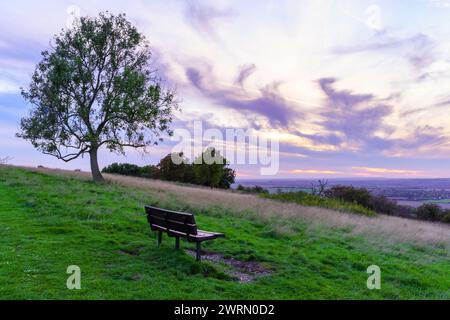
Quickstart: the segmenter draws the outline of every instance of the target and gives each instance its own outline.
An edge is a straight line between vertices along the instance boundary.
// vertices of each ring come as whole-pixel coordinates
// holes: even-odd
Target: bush
[[[367,208],[371,208],[372,200],[372,196],[368,190],[364,188],[357,188],[350,186],[337,185],[332,187],[324,192],[324,196],[328,198],[337,199],[342,200],[348,202],[355,203]]]
[[[441,221],[443,214],[441,207],[435,204],[431,203],[426,203],[416,209],[417,218],[421,220],[434,221]]]
[[[157,167],[153,165],[148,165],[140,168],[140,173],[141,177],[148,178],[159,179],[160,173],[159,175],[159,171]]]
[[[399,213],[398,211],[399,207],[396,202],[389,199],[385,196],[382,195],[378,196],[372,195],[371,198],[369,205],[369,208],[379,213],[390,215],[395,215]]]
[[[450,223],[450,210],[446,210],[446,212],[445,210],[442,216],[441,221],[441,222],[446,223]]]
[[[408,206],[401,205],[397,205],[396,208],[395,212],[393,215],[405,218],[413,219],[417,218],[416,213],[416,209],[412,207]]]
[[[256,185],[252,187],[247,187],[240,185],[239,184],[236,190],[247,193],[263,194],[267,194],[270,192],[260,186]]]
[[[190,171],[192,170],[190,167],[189,160],[185,157],[183,153],[173,153],[168,155],[161,159],[157,166],[159,174],[159,178],[163,180],[171,181],[182,182],[194,183],[193,179],[188,176]],[[174,163],[173,159],[178,159],[180,163],[178,164]]]
[[[293,202],[305,206],[321,207],[326,208],[338,210],[344,212],[349,212],[362,215],[370,216],[374,216],[377,214],[375,212],[356,203],[352,202],[352,203],[339,199],[330,198],[326,198],[300,191],[296,192],[288,192],[284,193],[282,192],[275,194],[261,194],[262,197],[281,201],[286,202]]]
[[[124,175],[133,176],[140,176],[141,174],[141,168],[138,166],[133,164],[123,163],[113,163],[102,170],[103,173],[107,173]]]

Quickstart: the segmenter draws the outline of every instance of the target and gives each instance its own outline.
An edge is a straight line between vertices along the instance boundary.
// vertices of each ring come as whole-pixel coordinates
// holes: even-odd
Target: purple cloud
[[[199,70],[191,67],[186,70],[186,75],[193,86],[201,92],[204,96],[225,107],[233,109],[244,114],[249,117],[253,114],[257,114],[266,118],[273,127],[280,128],[288,128],[292,121],[302,115],[291,102],[287,101],[278,91],[278,87],[279,83],[275,83],[259,89],[259,97],[254,97],[247,92],[242,88],[225,88],[217,86],[210,73],[211,69],[209,67],[207,73],[203,73]],[[238,79],[244,81],[246,77],[241,70]]]
[[[423,107],[410,110],[401,113],[401,116],[404,117],[410,116],[421,112],[427,112],[425,111],[431,112],[431,111],[436,109],[447,108],[450,104],[450,100],[447,99],[433,104],[426,107]]]
[[[203,34],[211,36],[215,36],[215,30],[217,21],[223,18],[230,17],[233,12],[229,9],[222,10],[212,6],[208,4],[203,4],[198,1],[189,1],[187,7],[185,11],[185,16],[188,22],[194,29]]]
[[[243,86],[246,79],[254,73],[256,69],[256,65],[254,64],[249,64],[251,65],[246,65],[241,67],[238,77],[236,81],[236,84],[238,84],[241,86]]]
[[[437,146],[447,143],[448,139],[443,133],[443,128],[437,128],[433,127],[426,125],[428,126],[419,127],[414,130],[414,134],[409,139],[395,140],[395,146],[400,149],[409,150],[413,150],[420,147],[425,146]]]
[[[412,66],[417,70],[422,70],[432,64],[436,59],[434,51],[436,44],[430,37],[424,34],[420,33],[408,38],[387,37],[385,32],[380,34],[377,34],[377,38],[373,42],[361,45],[350,47],[345,47],[337,48],[332,51],[336,54],[350,54],[362,52],[388,50],[392,50],[403,55]]]
[[[429,126],[416,128],[411,136],[405,139],[389,138],[390,134],[394,131],[393,127],[384,124],[384,119],[393,113],[393,107],[380,101],[389,101],[389,99],[377,99],[373,94],[356,94],[346,90],[338,91],[333,86],[336,81],[334,78],[323,78],[318,81],[319,85],[326,96],[326,103],[319,115],[324,119],[317,123],[321,125],[326,133],[313,135],[300,132],[296,132],[297,136],[305,137],[316,143],[328,144],[336,146],[340,146],[344,143],[352,143],[358,145],[360,149],[370,152],[389,151],[398,151],[416,149],[425,146],[438,146],[446,143],[448,139],[443,132],[443,128],[436,128]],[[386,136],[382,138],[375,134],[381,132]],[[446,101],[440,104],[445,105]],[[340,150],[335,153],[341,153]]]
[[[330,78],[319,79],[319,84],[327,99],[325,110],[320,115],[325,119],[319,123],[330,132],[335,132],[349,140],[357,142],[371,143],[376,142],[377,146],[381,142],[374,138],[374,133],[379,130],[384,131],[390,130],[390,128],[383,124],[383,119],[392,113],[392,106],[377,102],[372,94],[355,94],[349,91],[338,91],[333,88],[336,79]]]

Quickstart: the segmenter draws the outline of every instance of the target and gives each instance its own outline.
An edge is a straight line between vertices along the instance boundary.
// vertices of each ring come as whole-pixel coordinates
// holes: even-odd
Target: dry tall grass
[[[188,186],[162,181],[131,177],[112,175],[107,174],[104,178],[119,185],[138,188],[157,195],[163,199],[169,195],[174,196],[182,202],[192,207],[201,209],[211,207],[220,207],[239,214],[244,214],[250,211],[263,219],[277,218],[301,220],[307,222],[312,226],[341,227],[351,227],[354,234],[369,234],[380,236],[385,240],[404,241],[420,244],[427,243],[443,243],[450,246],[450,225],[412,220],[382,215],[374,218],[339,212],[321,208],[305,207],[292,203],[283,203],[272,200],[259,198],[258,196],[193,186]],[[90,173],[49,169],[26,168],[38,172],[91,179]]]

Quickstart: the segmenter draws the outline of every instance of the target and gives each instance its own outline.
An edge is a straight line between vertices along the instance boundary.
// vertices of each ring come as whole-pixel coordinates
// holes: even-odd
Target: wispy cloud
[[[20,90],[19,86],[15,83],[6,79],[1,79],[0,77],[0,94],[3,93],[18,93]]]
[[[185,11],[185,17],[189,24],[197,31],[204,35],[211,36],[216,36],[216,29],[218,24],[220,20],[231,17],[233,15],[233,11],[229,8],[225,9],[221,9],[214,6],[210,3],[206,3],[202,1],[194,0],[188,2]]]
[[[297,175],[302,174],[311,174],[315,175],[319,174],[324,175],[334,175],[339,173],[338,171],[330,170],[304,169],[296,169],[288,171],[289,174]]]
[[[236,84],[243,86],[246,79],[252,75],[255,71],[256,69],[256,65],[254,64],[248,64],[250,65],[246,65],[242,66],[239,72],[238,78],[236,80]]]
[[[344,143],[351,145],[359,149],[363,149],[367,147],[375,148],[385,148],[388,141],[377,137],[376,134],[382,132],[389,132],[393,129],[384,123],[385,118],[392,113],[392,107],[383,103],[378,101],[373,94],[356,94],[347,90],[337,90],[333,87],[338,79],[332,78],[323,78],[318,81],[319,85],[326,97],[325,105],[320,113],[323,120],[318,122],[328,134],[323,134],[309,135],[309,138],[313,139],[319,142],[324,142],[341,145]]]
[[[357,171],[358,172],[373,174],[389,174],[410,175],[418,175],[422,173],[420,171],[412,170],[397,169],[383,168],[363,167],[362,167],[353,167],[352,169]]]
[[[385,32],[376,34],[372,41],[359,45],[336,48],[332,51],[336,54],[351,54],[363,52],[373,52],[380,51],[389,52],[397,56],[401,55],[406,58],[409,63],[417,70],[422,70],[430,65],[436,60],[436,56],[435,52],[436,44],[428,35],[421,33],[416,34],[412,36],[404,38],[392,36],[386,30]]]
[[[212,74],[212,68],[208,66],[201,71],[199,68],[192,67],[186,68],[186,75],[192,85],[201,92],[203,96],[222,106],[236,111],[248,116],[255,115],[263,116],[274,128],[287,128],[292,120],[300,118],[302,114],[297,105],[285,99],[282,94],[278,91],[278,83],[271,84],[259,89],[257,93],[249,92],[240,87],[228,87],[218,85]],[[238,79],[244,79],[241,69]]]

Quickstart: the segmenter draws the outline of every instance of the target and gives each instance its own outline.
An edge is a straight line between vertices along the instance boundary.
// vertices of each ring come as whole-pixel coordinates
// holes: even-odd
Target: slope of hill
[[[381,216],[372,218],[316,208],[306,208],[293,204],[277,202],[252,196],[135,178],[108,176],[110,184],[96,185],[86,180],[87,174],[71,172],[0,167],[0,287],[0,298],[39,299],[264,299],[340,299],[417,298],[450,299],[450,230],[448,226]],[[204,247],[212,259],[198,263],[185,250],[177,251],[173,250],[173,240],[165,237],[160,248],[155,246],[155,235],[150,232],[143,210],[145,204],[157,205],[170,209],[191,211],[195,213],[199,224],[202,228],[226,233],[227,238],[207,243]],[[66,270],[69,265],[79,265],[82,273],[82,290],[66,289]],[[366,283],[368,275],[366,271],[369,265],[379,265],[382,271],[382,290],[367,290]],[[184,249],[193,248],[192,244],[181,242]]]

